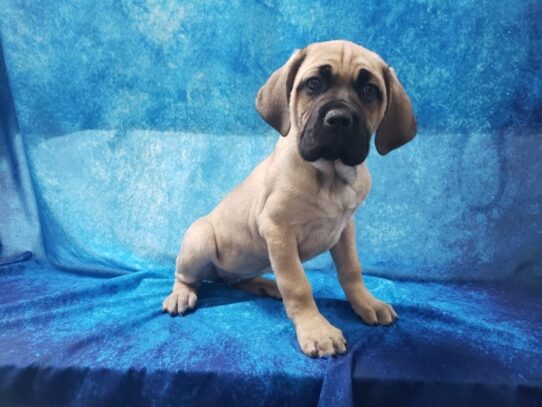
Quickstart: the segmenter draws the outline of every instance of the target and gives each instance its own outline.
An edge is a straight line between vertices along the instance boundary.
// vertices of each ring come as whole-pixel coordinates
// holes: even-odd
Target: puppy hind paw
[[[276,281],[261,277],[257,277],[252,279],[233,284],[233,287],[239,289],[253,293],[262,296],[270,297],[279,300],[283,299],[282,298],[277,286]]]

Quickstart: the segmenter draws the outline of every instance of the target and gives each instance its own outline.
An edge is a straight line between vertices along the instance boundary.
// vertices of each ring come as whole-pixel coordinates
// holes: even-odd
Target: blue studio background
[[[319,2],[270,0],[258,2],[185,1],[0,1],[0,405],[80,404],[185,405],[216,402],[253,405],[300,404],[432,405],[445,404],[540,405],[542,398],[542,31],[541,1],[508,0]],[[360,254],[372,293],[393,304],[402,319],[392,327],[367,327],[354,315],[336,281],[329,254],[305,264],[322,314],[344,331],[350,349],[345,357],[314,361],[301,354],[281,303],[233,290],[218,283],[203,286],[197,310],[183,319],[161,315],[161,301],[171,288],[175,255],[185,229],[210,210],[271,151],[278,136],[260,119],[254,108],[254,95],[272,71],[284,63],[294,49],[316,41],[347,38],[378,52],[397,72],[414,105],[420,131],[413,142],[382,158],[372,151],[368,160],[374,188],[356,216]]]

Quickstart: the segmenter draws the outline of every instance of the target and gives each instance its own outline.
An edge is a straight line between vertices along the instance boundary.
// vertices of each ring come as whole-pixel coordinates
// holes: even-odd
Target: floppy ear
[[[283,67],[275,71],[258,92],[256,99],[256,107],[258,112],[263,119],[283,136],[287,135],[290,129],[289,105],[290,97],[296,74],[305,57],[305,50],[296,50]]]
[[[384,77],[386,86],[387,100],[387,106],[385,115],[376,132],[375,142],[377,150],[381,155],[385,155],[392,150],[410,141],[415,137],[417,128],[416,124],[416,120],[414,116],[411,103],[403,87],[397,78],[393,69],[389,67],[384,67]]]

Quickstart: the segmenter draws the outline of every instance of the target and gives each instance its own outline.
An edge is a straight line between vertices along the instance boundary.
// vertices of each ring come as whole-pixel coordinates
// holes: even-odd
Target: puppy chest
[[[351,211],[335,218],[325,218],[315,219],[306,223],[302,229],[301,235],[298,239],[298,248],[301,259],[306,260],[332,248],[337,243],[349,217],[351,216]]]

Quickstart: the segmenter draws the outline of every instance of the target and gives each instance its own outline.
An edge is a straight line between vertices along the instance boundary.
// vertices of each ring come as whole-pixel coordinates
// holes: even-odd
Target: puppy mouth
[[[347,166],[356,166],[364,162],[368,155],[370,144],[370,132],[364,129],[357,129],[357,131],[347,132],[337,131],[335,132],[325,131],[309,126],[304,126],[299,138],[298,145],[298,150],[302,158],[309,162],[313,162],[317,160],[322,159],[331,161],[340,160]]]

